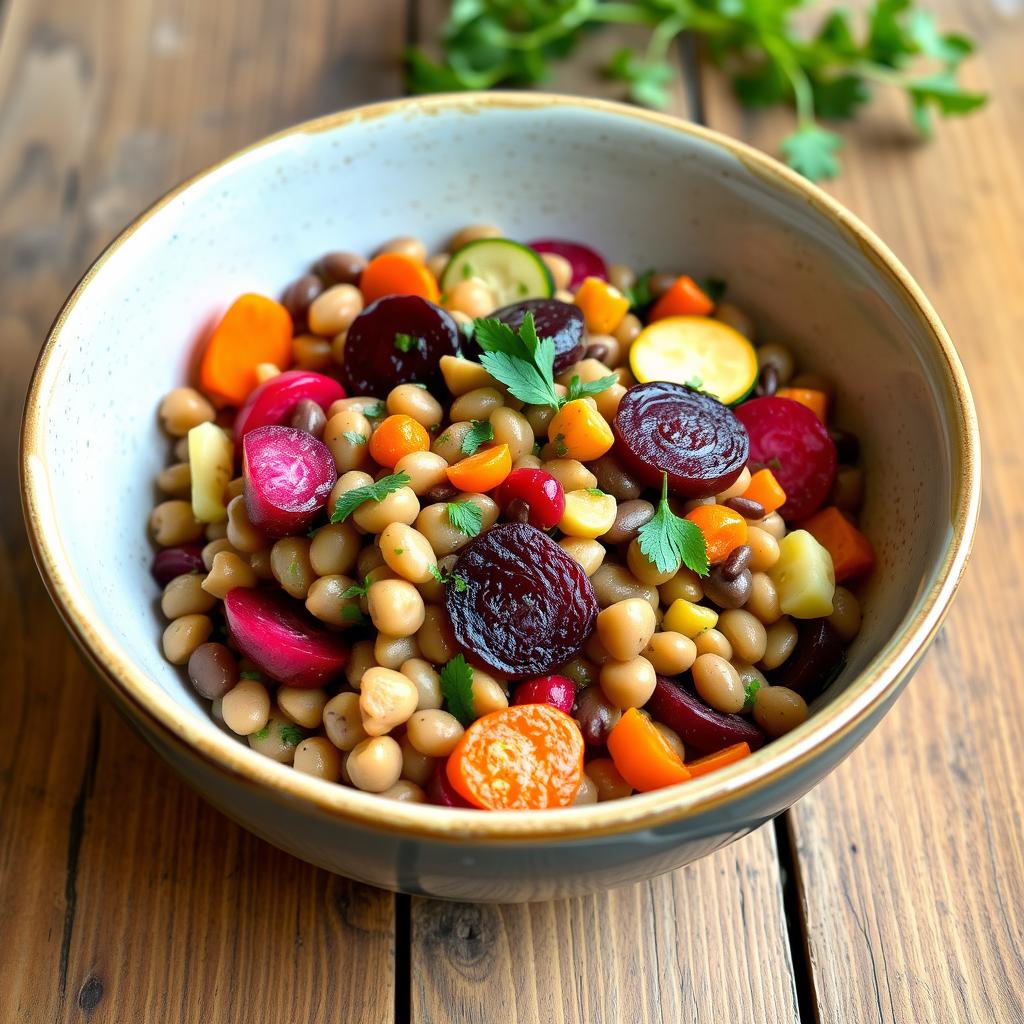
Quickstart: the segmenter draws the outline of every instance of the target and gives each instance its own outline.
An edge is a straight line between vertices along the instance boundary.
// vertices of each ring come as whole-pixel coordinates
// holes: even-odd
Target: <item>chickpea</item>
[[[694,640],[695,646],[698,656],[705,654],[714,654],[726,660],[731,660],[733,654],[731,645],[722,633],[715,628],[710,628],[700,633]]]
[[[270,697],[265,685],[258,680],[242,679],[229,691],[223,696],[221,707],[224,723],[238,735],[247,736],[265,727],[269,719],[271,707]]]
[[[433,488],[447,483],[447,461],[441,456],[433,452],[413,452],[400,459],[394,468],[395,473],[405,472],[410,478],[409,486],[417,496],[421,497]]]
[[[475,715],[479,717],[508,707],[508,696],[504,687],[490,674],[480,669],[474,669],[472,683],[472,704]]]
[[[388,580],[372,583],[367,594],[368,609],[373,624],[379,631],[394,637],[406,637],[415,634],[425,622],[425,607],[422,597],[413,585],[405,580]]]
[[[216,414],[214,407],[200,392],[188,387],[174,388],[167,394],[160,405],[159,416],[166,431],[174,437],[185,437],[192,428],[206,422],[214,421]]]
[[[421,240],[411,236],[397,236],[386,241],[378,247],[374,255],[381,255],[387,253],[394,253],[402,255],[421,263],[425,263],[427,259],[427,247]]]
[[[613,455],[609,453],[592,462],[589,467],[595,475],[598,487],[615,497],[620,502],[634,501],[639,499],[643,489],[640,483],[627,473]]]
[[[433,579],[437,571],[437,559],[427,538],[410,526],[403,523],[392,523],[386,527],[380,536],[379,545],[383,559],[390,569],[401,577],[415,584],[425,583]]]
[[[308,611],[319,620],[334,626],[352,626],[362,622],[362,614],[357,597],[342,597],[355,583],[354,579],[342,574],[331,574],[315,579],[310,586],[306,596],[305,605]]]
[[[323,716],[324,731],[333,745],[343,751],[350,751],[367,737],[360,711],[359,695],[351,692],[342,692],[330,699],[324,707]]]
[[[698,576],[690,570],[683,566],[673,578],[660,585],[658,589],[661,602],[668,608],[675,600],[683,599],[695,604],[703,599],[704,595],[703,587]]]
[[[754,325],[751,319],[742,309],[727,301],[723,301],[718,303],[714,312],[714,318],[728,325],[749,340],[753,340],[754,334]]]
[[[539,469],[542,464],[541,460],[536,456],[528,453],[513,461],[513,469],[527,468],[532,469]]]
[[[863,472],[860,468],[847,466],[840,466],[837,471],[836,478],[832,491],[831,500],[839,509],[855,516],[863,504],[864,496],[864,481]]]
[[[376,665],[374,649],[376,641],[366,640],[360,640],[352,646],[349,661],[345,669],[347,681],[352,688],[357,691],[361,688],[362,677],[367,670]]]
[[[669,676],[675,676],[690,669],[697,656],[696,646],[693,640],[681,633],[673,631],[661,631],[653,635],[642,653],[653,665],[657,673]]]
[[[633,287],[636,282],[637,276],[634,270],[625,264],[611,264],[607,266],[608,279],[609,283],[619,291],[624,292]]]
[[[745,605],[746,609],[767,626],[777,622],[781,616],[778,593],[774,583],[765,572],[753,572],[751,580],[751,590]]]
[[[206,524],[205,532],[205,537],[207,541],[220,540],[227,540],[227,522],[224,520],[219,522]]]
[[[280,368],[274,364],[265,362],[257,364],[254,371],[257,384],[261,384],[281,374]]]
[[[453,421],[433,442],[431,451],[445,459],[448,464],[453,464],[465,457],[462,448],[465,439],[472,427],[472,422],[467,421]]]
[[[576,490],[592,489],[597,487],[597,478],[583,463],[575,459],[561,458],[556,458],[543,463],[541,468],[555,478],[562,486],[565,492]]]
[[[204,524],[195,519],[190,502],[179,499],[170,499],[157,505],[151,514],[149,524],[154,539],[160,546],[169,547],[195,541],[203,536]]]
[[[202,579],[201,585],[204,590],[215,598],[222,600],[229,590],[239,587],[255,587],[258,581],[255,573],[248,562],[238,555],[226,539],[212,542],[204,547],[202,557],[209,574]]]
[[[369,419],[356,409],[345,409],[331,416],[324,427],[322,439],[331,452],[337,470],[341,475],[359,469],[370,462],[368,443],[372,430]]]
[[[191,491],[191,470],[189,462],[179,462],[166,467],[157,475],[156,482],[158,488],[167,495],[178,498],[187,499]]]
[[[436,759],[421,753],[412,746],[407,731],[399,740],[403,758],[402,777],[423,786],[427,785],[434,773],[437,763]]]
[[[257,529],[253,525],[249,519],[243,495],[238,495],[230,500],[227,507],[228,525],[227,539],[236,550],[244,554],[251,554],[268,546],[267,538]]]
[[[596,628],[604,647],[612,658],[622,662],[627,662],[637,657],[650,642],[656,627],[656,615],[649,602],[641,598],[631,598],[609,605],[598,614]]]
[[[767,639],[766,629],[762,622],[750,612],[742,609],[728,609],[721,612],[718,619],[717,628],[731,645],[733,656],[744,662],[752,663],[760,661],[765,654]]]
[[[597,758],[587,763],[586,772],[596,789],[599,802],[624,798],[630,796],[633,791],[632,787],[625,781],[610,758]]]
[[[638,597],[646,599],[656,610],[659,604],[659,596],[657,588],[642,583],[623,566],[606,561],[590,578],[599,606],[603,608],[615,603],[629,598]]]
[[[325,525],[317,530],[310,545],[308,556],[312,571],[319,576],[351,573],[355,566],[361,544],[361,538],[354,526],[346,522]]]
[[[310,330],[315,334],[331,338],[348,329],[363,308],[363,300],[361,291],[353,284],[337,284],[327,289],[315,298],[308,309],[307,320]]]
[[[419,785],[411,781],[400,778],[397,782],[386,790],[378,794],[382,798],[402,802],[423,804],[428,802],[424,789]]]
[[[450,260],[450,253],[446,252],[439,252],[429,257],[426,262],[427,267],[436,279],[440,282]]]
[[[293,765],[296,770],[329,782],[338,782],[341,776],[342,762],[342,754],[324,737],[315,736],[304,739],[295,747]]]
[[[713,653],[707,653],[697,656],[691,670],[695,688],[700,697],[715,710],[725,713],[739,713],[743,709],[746,699],[743,684],[735,667],[725,658]]]
[[[442,707],[443,699],[440,684],[440,676],[430,663],[420,657],[412,657],[403,662],[400,667],[399,671],[412,681],[417,690],[418,696],[416,707],[417,711],[436,709]]]
[[[352,512],[352,517],[357,527],[368,533],[380,533],[388,525],[397,522],[409,525],[415,521],[420,511],[419,501],[415,493],[407,486],[402,486],[380,501],[366,501]]]
[[[360,395],[337,400],[330,405],[327,411],[328,419],[345,410],[354,410],[364,415],[369,415],[369,410],[378,410],[382,403],[376,396]]]
[[[282,764],[291,764],[294,759],[295,748],[302,738],[301,733],[284,717],[271,713],[265,726],[259,730],[247,734],[250,748],[263,755]]]
[[[647,703],[654,692],[657,680],[653,665],[645,657],[637,656],[628,660],[608,660],[601,667],[599,678],[601,689],[612,704],[623,710],[640,707]]]
[[[522,411],[537,438],[546,438],[549,425],[555,414],[555,410],[550,405],[530,405]]]
[[[402,767],[402,753],[398,743],[389,736],[383,735],[365,739],[353,748],[346,761],[346,768],[353,786],[364,791],[381,793],[390,788],[400,779]]]
[[[845,587],[837,586],[833,596],[833,610],[828,620],[844,642],[848,643],[853,640],[860,631],[861,621],[861,612],[859,603],[854,595]]]
[[[759,346],[756,350],[758,366],[762,369],[769,364],[775,367],[778,377],[778,381],[781,386],[788,384],[794,374],[795,364],[793,356],[789,349],[779,344],[770,343]]]
[[[786,524],[778,512],[772,512],[759,521],[748,524],[748,533],[749,531],[749,526],[755,526],[768,533],[779,541],[787,532]]]
[[[178,665],[186,664],[195,649],[208,640],[213,628],[212,622],[208,616],[201,614],[187,614],[173,620],[165,629],[162,638],[163,652],[166,659],[173,664]]]
[[[761,528],[752,525],[747,532],[747,544],[751,549],[751,556],[749,566],[752,572],[765,572],[774,566],[780,555],[779,544],[774,536]]]
[[[391,415],[403,414],[411,417],[429,430],[439,425],[444,417],[444,411],[440,403],[426,390],[414,384],[400,384],[392,389],[387,399],[387,412]]]
[[[323,280],[329,283],[354,283],[358,281],[368,261],[361,255],[347,251],[332,251],[323,255],[314,266],[314,273]]]
[[[596,665],[601,666],[611,657],[601,641],[600,637],[595,630],[590,636],[584,648],[584,652],[587,658]]]
[[[378,633],[374,642],[374,657],[378,665],[391,669],[397,670],[406,661],[418,657],[420,653],[415,636],[399,637],[393,637],[383,633]]]
[[[275,542],[271,551],[271,568],[276,580],[289,595],[300,600],[305,600],[314,577],[309,555],[311,543],[308,538],[295,536],[283,538]]]
[[[790,731],[805,722],[809,713],[808,706],[801,696],[788,688],[780,686],[769,686],[759,690],[756,695],[753,711],[753,716],[758,725],[772,738],[776,738]]]
[[[497,305],[494,293],[486,283],[478,278],[471,277],[455,284],[446,294],[443,305],[445,309],[452,313],[459,312],[470,318],[485,317],[494,311]]]
[[[438,363],[448,391],[454,396],[458,396],[476,388],[487,386],[495,386],[497,382],[490,375],[480,364],[466,358],[444,355]],[[453,317],[458,321],[458,315],[453,313]]]
[[[438,709],[426,709],[414,713],[408,720],[406,734],[412,747],[421,754],[431,757],[448,757],[464,733],[464,729],[457,719],[448,712]]]
[[[274,580],[271,563],[271,549],[267,547],[252,553],[249,557],[249,563],[252,570],[257,579],[267,582]]]
[[[508,444],[510,456],[514,462],[521,457],[532,454],[535,438],[533,431],[526,417],[520,412],[505,406],[499,406],[491,411],[490,420],[494,433],[494,445]]]
[[[211,700],[219,700],[238,682],[239,670],[235,656],[224,644],[208,642],[198,646],[192,653],[188,662],[187,672],[196,691],[202,696]]]
[[[593,575],[604,561],[606,550],[602,543],[595,539],[564,537],[558,541],[559,546],[578,563],[579,563],[588,577]]]
[[[736,480],[729,487],[715,495],[714,499],[716,503],[721,504],[733,497],[741,496],[748,488],[750,484],[751,476],[750,469],[744,466]]]
[[[212,609],[217,599],[205,592],[202,586],[203,577],[191,573],[175,577],[166,585],[161,600],[161,612],[169,619],[175,619],[185,615],[205,613]]]
[[[377,569],[386,566],[382,553],[378,545],[371,545],[361,549],[357,558],[357,574],[359,578],[364,579]]]
[[[627,550],[627,565],[631,573],[642,583],[653,587],[657,587],[674,579],[678,571],[674,569],[665,571],[661,571],[642,551],[638,540],[635,536],[629,543]]]
[[[175,459],[179,462],[189,462],[190,458],[188,439],[187,435],[179,438],[175,441],[172,449]]]
[[[574,377],[579,377],[582,383],[591,383],[608,375],[609,367],[599,360],[592,358],[584,358],[561,373],[557,379],[560,384],[568,386]]]
[[[415,521],[416,529],[426,540],[438,557],[442,557],[459,550],[472,539],[452,525],[448,516],[447,503],[441,502],[424,507]]]
[[[424,622],[417,634],[417,641],[424,658],[435,665],[443,665],[456,654],[456,645],[451,625],[444,607],[440,605],[430,605],[425,608]]]
[[[321,371],[329,366],[333,358],[332,349],[332,343],[324,338],[309,334],[303,334],[294,337],[292,341],[292,356],[296,367],[303,369]]]
[[[598,791],[594,781],[584,771],[581,782],[580,787],[573,801],[573,806],[580,806],[593,804],[598,802]]]
[[[229,481],[225,488],[224,501],[228,501],[243,494],[244,490],[244,477],[239,476]]]
[[[612,333],[621,344],[624,354],[628,354],[629,349],[644,326],[636,315],[632,313],[627,313]]]
[[[556,289],[568,289],[572,278],[572,265],[565,257],[555,253],[541,253],[541,258],[549,270]]]
[[[447,249],[453,253],[471,242],[487,238],[501,237],[502,233],[500,228],[492,224],[479,223],[465,226],[452,236],[448,243]]]
[[[594,397],[598,410],[604,419],[610,423],[614,420],[621,402],[627,390],[623,385],[616,383]]]
[[[798,631],[791,619],[787,616],[767,627],[765,652],[760,660],[761,667],[770,671],[779,667],[791,656],[795,649],[798,641]]]
[[[418,699],[418,689],[407,676],[387,668],[377,666],[367,670],[363,676],[359,700],[359,706],[365,731],[369,736],[378,736],[389,732],[397,726],[406,723],[415,710]]]
[[[685,746],[680,736],[673,729],[661,722],[652,722],[654,728],[662,737],[680,760],[685,760]]]

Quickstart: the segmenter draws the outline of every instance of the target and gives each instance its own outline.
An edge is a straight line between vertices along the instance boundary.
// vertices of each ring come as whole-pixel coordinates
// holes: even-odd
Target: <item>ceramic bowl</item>
[[[118,707],[180,775],[237,822],[294,855],[355,879],[406,892],[470,900],[523,901],[595,891],[653,876],[713,851],[778,815],[839,763],[879,720],[900,692],[945,615],[969,553],[979,502],[978,434],[971,398],[955,349],[924,295],[882,242],[829,197],[766,156],[719,134],[658,114],[599,101],[547,95],[490,93],[404,100],[343,112],[278,133],[196,176],[143,213],[97,260],[61,310],[40,357],[29,393],[23,431],[22,481],[26,519],[39,568],[73,636]],[[562,236],[580,239],[632,267],[683,267],[694,276],[727,279],[730,298],[756,316],[760,338],[786,340],[803,364],[837,380],[839,421],[861,437],[868,473],[863,525],[876,544],[880,567],[863,591],[864,622],[841,678],[817,702],[807,723],[740,763],[679,787],[619,801],[552,812],[489,813],[396,803],[308,777],[260,756],[220,729],[180,674],[160,654],[161,629],[145,524],[154,500],[153,478],[169,454],[154,414],[163,393],[186,380],[197,345],[229,301],[244,290],[277,294],[320,253],[337,247],[367,252],[391,235],[414,234],[436,249],[458,227],[479,220],[498,222],[514,237]]]

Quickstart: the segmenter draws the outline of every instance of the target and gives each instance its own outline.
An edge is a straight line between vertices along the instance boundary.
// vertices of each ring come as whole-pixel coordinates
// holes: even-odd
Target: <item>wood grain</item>
[[[936,143],[921,147],[907,134],[905,105],[899,96],[882,96],[864,125],[849,134],[842,177],[828,188],[881,234],[929,294],[958,346],[974,391],[983,430],[985,498],[972,564],[947,624],[905,696],[864,746],[791,812],[813,986],[821,1022],[1024,1021],[1024,838],[1024,771],[1019,758],[1024,716],[1020,692],[1024,669],[1019,615],[1024,602],[1019,566],[1024,558],[1020,496],[1020,397],[1024,390],[1021,338],[1024,327],[1024,173],[1022,167],[1024,128],[1024,19],[969,0],[946,0],[934,5],[942,22],[965,28],[979,40],[979,57],[968,65],[969,82],[994,94],[990,108],[972,118],[940,124]],[[705,76],[708,122],[773,151],[788,119],[743,117],[713,72]]]
[[[337,107],[397,93],[405,7],[399,0],[359,6],[311,0],[298,13],[279,3],[208,3],[198,0],[34,4],[16,0],[7,9],[0,49],[0,223],[0,469],[8,486],[0,510],[0,682],[7,721],[0,757],[0,1021],[104,1021],[351,1020],[377,1023],[392,1019],[394,1004],[394,898],[331,876],[289,858],[237,828],[179,783],[98,697],[30,565],[15,494],[17,427],[28,375],[51,318],[88,261],[126,221],[177,180],[266,132]]]

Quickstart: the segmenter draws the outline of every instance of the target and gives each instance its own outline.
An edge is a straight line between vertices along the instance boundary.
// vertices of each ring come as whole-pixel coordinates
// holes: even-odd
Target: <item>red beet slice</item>
[[[592,585],[579,564],[545,534],[526,523],[500,523],[474,539],[462,550],[453,573],[466,582],[464,588],[447,587],[446,604],[456,640],[470,658],[502,674],[521,677],[543,675],[577,656],[594,629],[598,608]]]
[[[248,589],[239,587],[228,592],[224,600],[228,629],[239,651],[271,679],[288,686],[314,688],[326,685],[342,671],[349,659],[349,647],[339,634],[328,631],[281,591],[273,588]]]
[[[688,750],[692,749],[702,754],[714,753],[736,743],[747,742],[752,751],[764,745],[765,736],[756,725],[737,715],[719,713],[705,705],[698,697],[675,682],[659,676],[654,692],[644,709],[656,720],[668,726],[678,733]]]
[[[525,704],[544,703],[555,707],[567,714],[571,714],[575,702],[576,690],[574,683],[566,677],[558,675],[550,675],[531,680],[520,685],[515,690],[513,704],[518,705]]]
[[[547,530],[557,525],[565,511],[565,495],[561,483],[549,473],[540,469],[520,468],[512,471],[495,493],[495,499],[502,510],[507,510],[513,501],[521,501],[525,507],[529,523],[539,529]]]
[[[479,809],[467,801],[454,788],[448,778],[446,769],[447,757],[439,762],[425,790],[428,802],[438,806],[474,809]]]
[[[329,449],[321,441],[304,431],[289,427],[272,425],[249,430],[243,442],[244,495],[249,518],[253,525],[271,537],[281,537],[305,531],[324,506],[337,479],[336,467]]]
[[[752,470],[769,467],[788,497],[779,511],[785,520],[800,520],[812,514],[825,502],[833,485],[837,463],[836,447],[826,428],[812,411],[803,405],[790,399],[772,396],[753,399],[736,408],[736,415],[746,428],[750,441],[750,466]]]
[[[607,269],[604,259],[593,249],[581,243],[558,239],[544,239],[527,243],[530,248],[539,253],[552,253],[563,257],[569,261],[572,269],[572,275],[569,285],[569,289],[575,289],[586,277],[591,276],[607,280]]]
[[[679,384],[664,382],[652,382],[631,387],[622,398],[613,426],[616,437],[616,453],[629,472],[649,486],[660,486],[662,471],[667,472],[670,490],[688,498],[711,496],[729,487],[739,476],[747,461],[749,446],[745,429],[731,410],[711,396]]]
[[[802,695],[807,700],[811,700],[824,690],[835,678],[845,663],[845,645],[841,637],[826,618],[799,621],[798,626],[798,640],[796,648],[787,660],[770,675],[773,684],[787,687]]]
[[[537,334],[541,338],[551,338],[555,346],[554,373],[560,373],[582,358],[584,351],[584,318],[580,309],[573,304],[554,299],[529,299],[500,308],[493,316],[516,331],[520,328],[527,313],[532,313]]]
[[[163,549],[155,554],[151,567],[151,573],[158,584],[164,586],[176,577],[194,572],[203,573],[207,572],[201,556],[202,547],[197,544],[186,544]]]
[[[393,387],[403,383],[424,383],[432,392],[444,387],[438,363],[443,355],[459,355],[460,335],[457,324],[445,310],[422,298],[410,295],[390,295],[373,302],[357,316],[348,330],[344,347],[343,380],[351,393],[385,396]]]
[[[326,413],[332,403],[347,396],[345,391],[337,381],[323,374],[304,370],[290,370],[266,381],[253,390],[237,415],[234,425],[235,439],[242,439],[250,430],[269,425],[286,425],[299,401],[310,400],[320,406]]]

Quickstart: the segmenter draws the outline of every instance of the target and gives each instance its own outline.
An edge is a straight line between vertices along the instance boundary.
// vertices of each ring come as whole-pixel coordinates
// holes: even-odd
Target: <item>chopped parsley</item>
[[[563,458],[567,455],[568,451],[565,441],[564,434],[558,433],[552,442],[555,455],[559,458]]]
[[[361,433],[353,431],[343,431],[342,436],[352,444],[359,445],[366,444],[368,440],[366,436]]]
[[[363,415],[370,419],[376,419],[383,418],[386,414],[386,406],[384,402],[378,402],[374,404],[366,407],[362,411]]]
[[[475,454],[481,445],[494,439],[494,430],[491,422],[472,420],[470,429],[462,440],[461,450],[464,455],[469,456]]]
[[[366,502],[371,500],[379,502],[410,482],[410,478],[408,474],[401,472],[386,476],[375,482],[349,491],[337,499],[334,511],[331,516],[331,523],[342,522],[357,508]]]
[[[395,348],[400,352],[407,353],[414,350],[419,352],[423,346],[423,338],[405,333],[400,332],[395,334],[393,343]]]
[[[347,600],[359,597],[366,596],[371,585],[370,576],[365,576],[363,584],[355,583],[349,586],[341,595],[342,600]]]
[[[568,387],[567,394],[564,401],[569,402],[581,398],[595,395],[603,392],[618,382],[618,375],[612,374],[593,381],[581,382],[579,377],[574,375]]]
[[[465,501],[447,503],[447,514],[450,525],[469,537],[475,537],[481,532],[483,515],[480,507],[470,499]]]
[[[761,687],[761,681],[755,676],[751,675],[744,683],[744,704],[742,710],[745,714],[753,710],[756,696]]]
[[[467,581],[461,576],[455,573],[448,575],[444,573],[435,565],[429,567],[429,571],[436,581],[445,585],[452,585],[457,593],[462,593],[466,591],[468,587]]]
[[[637,536],[640,551],[661,573],[676,572],[682,563],[700,576],[708,576],[709,569],[705,538],[697,525],[674,514],[668,504],[667,473],[663,473],[662,497],[654,517],[639,529]]]
[[[605,492],[599,488],[594,488],[587,488],[587,493],[593,496],[598,497],[605,497]]]
[[[291,723],[281,723],[278,729],[278,733],[280,738],[283,743],[289,746],[295,746],[304,739],[304,733],[295,725]]]
[[[344,621],[359,624],[363,624],[368,621],[364,616],[358,605],[352,604],[345,604],[341,610],[341,617]]]
[[[466,661],[464,655],[460,654],[447,662],[440,672],[440,686],[448,710],[464,726],[471,724],[475,717],[473,707],[473,669]]]
[[[262,681],[264,677],[263,677],[262,673],[256,670],[244,670],[239,673],[239,678],[243,680],[249,680]]]
[[[695,375],[684,382],[685,386],[696,390],[702,389],[704,382],[702,377]]]
[[[265,741],[269,736],[269,726],[265,726],[251,734],[251,738],[258,741]]]

